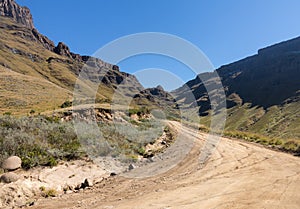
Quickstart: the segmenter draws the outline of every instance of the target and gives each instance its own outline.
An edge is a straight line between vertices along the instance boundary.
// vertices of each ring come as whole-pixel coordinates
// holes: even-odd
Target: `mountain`
[[[120,71],[118,66],[103,61],[99,59],[88,56],[84,56],[71,52],[68,46],[62,42],[56,45],[44,35],[40,34],[33,24],[33,19],[29,9],[18,5],[14,0],[0,0],[0,75],[0,106],[1,104],[0,113],[27,114],[31,111],[38,113],[48,110],[57,109],[63,103],[72,99],[74,88],[79,74],[84,70],[85,79],[79,82],[80,91],[93,93],[93,89],[97,89],[96,102],[110,102],[117,89],[119,93],[122,93],[121,98],[126,97],[131,98],[144,89],[143,87],[134,76]]]
[[[198,122],[200,115],[202,124],[209,126],[211,114],[211,104],[204,84],[198,77],[188,82],[183,86],[169,93],[165,91],[160,87],[145,89],[134,76],[120,71],[118,66],[93,57],[80,55],[72,52],[66,44],[60,41],[57,45],[44,35],[39,33],[34,26],[32,16],[28,8],[19,6],[14,0],[0,0],[0,107],[0,113],[23,115],[31,112],[40,113],[60,108],[61,104],[66,104],[73,99],[74,88],[84,95],[81,99],[88,103],[121,103],[125,101],[133,107],[142,106],[163,109],[172,119],[180,116],[179,111]],[[300,119],[299,114],[300,104],[300,37],[258,50],[257,54],[219,68],[214,71],[219,74],[226,94],[227,108],[227,115],[226,130],[235,130],[246,131],[284,138],[300,138]],[[212,85],[217,81],[211,78],[212,73],[201,73],[201,77],[209,78],[206,85]],[[94,89],[97,89],[95,101],[90,101],[88,96],[94,96]],[[77,84],[79,73],[84,74],[84,79]],[[196,101],[190,99],[191,92]]]
[[[300,107],[300,37],[260,49],[256,55],[255,55],[227,65],[222,66],[216,71],[221,79],[226,95],[228,113],[226,127],[227,130],[236,130],[247,131],[285,138],[300,138],[300,115],[299,111]],[[183,86],[171,92],[176,95],[176,100],[180,102],[182,107],[192,107],[194,104],[186,97],[187,88],[192,92],[199,106],[199,115],[204,117],[201,119],[206,122],[210,114],[210,101],[204,85],[199,77],[209,77],[210,73],[205,73],[188,82]]]

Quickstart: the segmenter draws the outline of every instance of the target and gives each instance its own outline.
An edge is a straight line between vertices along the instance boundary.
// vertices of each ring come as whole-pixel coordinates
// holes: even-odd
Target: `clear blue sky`
[[[206,54],[216,68],[223,65],[256,53],[258,49],[281,41],[300,36],[300,0],[209,0],[90,0],[81,1],[76,0],[15,0],[21,5],[30,7],[36,28],[56,43],[61,41],[67,44],[73,52],[90,55],[107,43],[122,36],[142,32],[161,32],[173,34],[192,42]],[[122,71],[133,73],[139,70],[147,68],[161,68],[171,71],[184,81],[194,78],[195,74],[181,64],[166,58],[149,55],[131,58],[119,64]],[[144,80],[143,85],[155,85],[155,83],[148,84]],[[175,88],[166,84],[167,89]]]

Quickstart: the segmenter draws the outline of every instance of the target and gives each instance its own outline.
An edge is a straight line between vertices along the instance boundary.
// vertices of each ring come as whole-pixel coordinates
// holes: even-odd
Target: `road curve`
[[[181,133],[183,134],[187,141],[193,141],[194,145],[189,152],[180,163],[163,173],[150,177],[137,179],[119,176],[111,177],[103,181],[91,189],[80,193],[65,195],[51,199],[40,199],[32,208],[48,209],[59,208],[67,208],[132,209],[144,209],[149,208],[154,209],[217,208],[256,208],[273,208],[300,209],[300,158],[292,156],[288,154],[269,150],[254,144],[223,138],[221,140],[209,160],[203,165],[199,164],[199,159],[200,151],[208,134],[198,133],[187,127],[182,127]],[[176,129],[180,129],[179,123],[173,122],[170,124]]]

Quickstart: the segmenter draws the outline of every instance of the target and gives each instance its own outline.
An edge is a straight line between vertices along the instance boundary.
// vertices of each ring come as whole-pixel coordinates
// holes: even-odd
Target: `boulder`
[[[2,163],[2,167],[5,171],[6,170],[12,171],[17,169],[21,167],[22,161],[18,156],[12,156],[10,157],[3,161],[5,162]]]
[[[16,174],[11,172],[3,174],[0,178],[0,182],[3,183],[8,183],[6,184],[10,183],[15,182],[18,180],[19,180],[20,177]]]

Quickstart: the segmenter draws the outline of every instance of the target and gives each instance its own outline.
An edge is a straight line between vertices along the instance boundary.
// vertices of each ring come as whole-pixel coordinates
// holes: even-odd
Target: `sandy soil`
[[[40,188],[44,187],[46,191],[52,189],[56,191],[57,195],[63,194],[65,188],[72,188],[73,190],[81,185],[87,179],[91,185],[101,182],[105,178],[109,177],[109,173],[103,169],[98,165],[88,161],[84,160],[76,160],[78,161],[66,162],[61,162],[58,166],[51,168],[39,167],[25,171],[21,169],[14,172],[16,174],[21,178],[17,181],[9,184],[0,183],[0,208],[3,209],[19,208],[36,199],[39,198],[42,192]]]
[[[217,208],[284,208],[293,209],[300,208],[300,158],[294,157],[288,154],[272,151],[253,144],[222,138],[210,159],[204,164],[199,163],[199,159],[200,153],[207,135],[196,133],[194,130],[184,127],[181,131],[184,141],[178,141],[183,151],[183,158],[179,158],[172,162],[173,166],[161,164],[161,167],[169,167],[162,173],[154,173],[148,177],[143,177],[148,169],[134,169],[132,174],[137,173],[140,175],[132,175],[140,178],[129,177],[131,175],[119,175],[108,178],[93,187],[93,189],[87,190],[81,193],[76,193],[50,199],[40,199],[32,208],[48,209],[57,208],[94,208],[113,209],[117,208],[136,209],[152,208],[154,209]],[[175,123],[171,123],[175,128],[180,129],[179,124]],[[151,171],[156,171],[160,167],[155,166]],[[163,162],[166,157],[162,157]],[[187,144],[192,144],[192,147]]]

